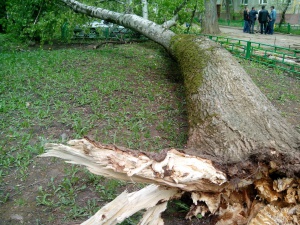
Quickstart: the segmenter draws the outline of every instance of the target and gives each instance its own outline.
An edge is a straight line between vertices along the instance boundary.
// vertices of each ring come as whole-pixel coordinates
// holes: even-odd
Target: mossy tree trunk
[[[283,163],[281,171],[298,174],[300,162],[299,146],[300,140],[299,133],[290,126],[261,92],[248,75],[231,54],[220,46],[207,38],[188,35],[177,35],[163,26],[135,15],[129,14],[122,14],[103,9],[85,5],[73,0],[61,0],[75,11],[94,17],[109,20],[133,29],[139,32],[165,47],[178,62],[181,68],[186,89],[189,127],[188,152],[195,155],[209,155],[216,161],[221,161],[225,163],[239,163],[254,155],[275,156],[279,154],[284,155],[279,164]],[[216,8],[214,3],[212,8]]]
[[[242,161],[255,154],[270,154],[272,150],[282,154],[287,154],[299,159],[299,133],[292,128],[281,116],[280,114],[261,92],[245,71],[230,53],[217,44],[212,42],[206,38],[193,36],[175,36],[171,45],[172,53],[176,58],[181,68],[184,79],[186,89],[189,127],[189,136],[188,145],[194,155],[203,154],[208,154],[229,163]]]
[[[208,208],[207,212],[219,214],[221,222],[223,216],[228,219],[228,212],[232,215],[230,222],[221,224],[240,224],[262,224],[258,222],[247,223],[268,203],[272,202],[261,213],[269,214],[269,210],[279,215],[273,205],[275,201],[277,206],[296,213],[300,220],[300,179],[300,134],[291,127],[261,92],[235,58],[224,48],[207,38],[190,35],[177,35],[160,25],[131,14],[121,14],[93,7],[88,7],[72,0],[62,0],[75,10],[96,17],[109,20],[136,30],[160,44],[164,46],[177,61],[181,69],[186,90],[189,129],[188,148],[184,150],[186,154],[168,151],[180,157],[175,159],[167,153],[159,160],[154,157],[145,156],[145,153],[134,153],[111,146],[104,148],[108,153],[99,155],[98,151],[103,150],[103,146],[88,140],[76,141],[75,148],[59,145],[52,146],[53,151],[45,156],[57,156],[89,167],[91,171],[122,178],[126,174],[131,180],[134,173],[138,175],[136,181],[143,181],[142,176],[146,181],[178,188],[184,191],[191,191],[194,204],[201,209],[203,201]],[[219,181],[221,173],[222,182],[213,185],[202,173],[199,179],[193,171],[200,163],[193,163],[194,158],[205,161],[207,169],[200,168],[199,171],[215,171]],[[177,172],[173,169],[183,161],[187,159],[186,166],[181,166]],[[181,176],[186,183],[182,183],[174,174]],[[123,164],[128,159],[128,168]],[[257,194],[263,200],[257,201]],[[134,159],[130,161],[130,157],[139,157]],[[101,163],[105,170],[99,167]],[[123,175],[118,175],[122,169]],[[298,207],[291,209],[294,205]],[[144,162],[137,163],[140,160]]]

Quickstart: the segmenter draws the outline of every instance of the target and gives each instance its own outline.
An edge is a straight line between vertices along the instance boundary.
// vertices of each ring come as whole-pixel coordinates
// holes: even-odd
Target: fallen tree
[[[299,209],[300,193],[299,186],[300,164],[300,135],[280,114],[255,85],[245,71],[229,53],[219,45],[204,37],[189,35],[177,35],[168,29],[168,20],[165,24],[159,25],[133,14],[122,14],[103,9],[85,5],[73,0],[61,0],[75,11],[99,18],[111,21],[135,30],[164,46],[171,55],[177,60],[182,72],[186,93],[189,129],[188,148],[181,152],[174,150],[164,151],[156,156],[149,153],[137,152],[119,147],[100,144],[88,139],[69,141],[70,146],[53,144],[47,145],[48,152],[43,155],[59,157],[71,162],[87,166],[91,172],[113,178],[155,184],[161,187],[153,186],[141,192],[146,196],[154,190],[165,193],[150,200],[145,197],[146,205],[136,208],[136,210],[151,207],[146,214],[147,219],[156,217],[140,224],[161,224],[158,214],[166,207],[160,204],[172,198],[178,198],[184,192],[190,192],[193,200],[193,206],[187,216],[189,218],[200,213],[204,215],[211,214],[219,215],[216,224],[264,224],[260,221],[270,221],[274,224],[279,224],[281,220],[285,224],[297,224],[299,220]],[[124,214],[124,208],[120,209],[120,215],[107,215],[116,202],[112,202],[110,206],[101,210],[85,224],[115,224],[131,214],[134,210]],[[133,196],[140,196],[141,193],[121,195],[126,199],[129,208],[136,204]]]

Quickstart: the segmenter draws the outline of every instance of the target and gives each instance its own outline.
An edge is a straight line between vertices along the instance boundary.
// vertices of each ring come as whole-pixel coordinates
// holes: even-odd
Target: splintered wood
[[[166,188],[160,187],[156,185],[150,185],[138,191],[131,193],[124,192],[111,202],[98,211],[96,214],[82,224],[83,225],[91,225],[95,224],[112,225],[118,224],[130,216],[139,211],[146,208],[148,209],[141,221],[140,224],[161,224],[162,220],[160,216],[161,212],[165,210],[167,201],[175,197],[180,197],[181,195],[176,188]]]
[[[121,222],[138,211],[146,209],[139,224],[148,225],[164,225],[161,214],[166,208],[168,200],[180,198],[183,194],[188,192],[193,202],[185,219],[190,219],[199,215],[205,216],[216,215],[215,224],[219,225],[232,224],[249,224],[253,225],[264,224],[299,224],[300,218],[300,180],[296,178],[279,177],[274,179],[270,174],[276,171],[277,164],[272,161],[260,166],[256,173],[243,179],[238,179],[234,182],[226,177],[225,173],[215,168],[210,160],[186,154],[173,149],[165,150],[161,153],[154,154],[127,149],[111,145],[104,145],[87,139],[73,140],[69,141],[68,145],[56,144],[46,144],[47,152],[40,156],[45,157],[59,157],[70,163],[86,166],[92,173],[115,179],[145,183],[152,184],[136,192],[130,193],[124,192],[97,212],[94,216],[83,223],[85,225],[113,225]],[[228,168],[228,173],[236,176],[238,169],[236,165]]]
[[[134,152],[131,150],[122,149],[112,145],[104,145],[84,139],[79,140],[72,140],[68,143],[70,146],[59,144],[48,144],[45,146],[48,152],[42,155],[43,157],[52,156],[64,159],[68,162],[86,166],[92,173],[121,180],[129,180],[144,183],[153,183],[172,187],[176,187],[186,191],[219,191],[222,184],[227,181],[226,176],[224,173],[214,168],[211,161],[182,153],[174,149],[169,150],[161,161],[158,161],[141,152]]]

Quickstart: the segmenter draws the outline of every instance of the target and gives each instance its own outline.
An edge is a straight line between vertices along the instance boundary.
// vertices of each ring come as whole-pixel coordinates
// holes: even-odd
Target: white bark
[[[160,44],[169,50],[171,37],[175,35],[173,32],[167,29],[162,26],[138,16],[133,14],[124,14],[111,11],[101,8],[86,5],[74,0],[61,0],[76,12],[82,13],[96,18],[107,20],[111,21],[117,24],[119,24],[136,31],[142,34],[152,40]]]
[[[171,20],[164,22],[162,26],[167,29],[168,29],[173,26],[176,25],[176,21],[178,20],[178,15],[175,15]]]
[[[148,1],[146,0],[141,0],[142,8],[142,14],[144,19],[148,20]]]

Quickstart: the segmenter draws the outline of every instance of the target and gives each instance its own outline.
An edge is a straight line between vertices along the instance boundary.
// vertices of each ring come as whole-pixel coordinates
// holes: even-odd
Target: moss
[[[205,52],[198,47],[196,43],[197,36],[191,35],[177,35],[172,38],[171,44],[172,48],[171,46],[172,51],[176,58],[179,64],[184,77],[185,82],[185,86],[187,90],[187,94],[189,95],[197,92],[198,88],[202,85],[203,77],[203,70],[207,64],[207,60],[205,56]],[[201,59],[198,58],[201,57]]]
[[[201,102],[194,103],[194,100],[191,100],[193,95],[197,94],[199,89],[203,84],[203,80],[204,70],[207,66],[208,60],[211,60],[213,52],[215,46],[208,48],[199,48],[199,42],[201,42],[201,37],[193,35],[175,35],[171,41],[171,49],[172,53],[175,57],[178,62],[184,78],[184,84],[186,89],[187,101],[187,107],[189,118],[190,127],[199,124],[203,124],[205,121],[208,125],[214,116],[218,115],[203,115],[203,112],[201,112]]]

